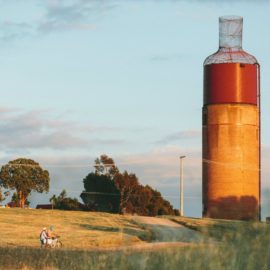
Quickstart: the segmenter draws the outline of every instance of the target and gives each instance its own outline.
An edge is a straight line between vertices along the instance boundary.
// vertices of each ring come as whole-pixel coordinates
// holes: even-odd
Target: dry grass
[[[210,237],[219,241],[234,241],[234,244],[239,238],[239,241],[243,242],[243,240],[253,240],[251,239],[260,240],[257,244],[259,244],[263,241],[270,241],[270,225],[264,222],[248,221],[225,220],[211,219],[188,218],[182,217],[168,217],[169,219],[195,231],[198,231],[206,237]]]
[[[182,245],[178,242],[171,245],[164,242],[156,244],[154,243],[146,244],[141,240],[154,233],[161,233],[165,230],[175,233],[179,226],[172,226],[166,222],[156,225],[153,218],[148,222],[137,217],[114,215],[102,213],[72,212],[44,210],[0,209],[0,228],[1,232],[0,243],[0,269],[48,270],[97,269],[148,269],[192,270],[197,269],[218,270],[252,270],[256,269],[265,270],[270,269],[270,250],[269,246],[270,236],[270,225],[265,223],[226,221],[206,219],[197,219],[174,217],[165,217],[193,229],[195,234],[205,235],[206,242],[193,243]],[[44,226],[54,225],[57,233],[61,235],[64,245],[64,249],[40,249],[38,240],[40,229]]]
[[[113,215],[105,213],[82,212],[74,211],[45,210],[27,209],[14,209],[0,209],[0,232],[1,230],[0,246],[15,246],[36,247],[40,246],[39,239],[40,230],[44,227],[54,226],[55,233],[61,236],[61,240],[66,248],[75,248],[86,249],[100,247],[116,247],[124,245],[130,245],[140,243],[143,238],[147,237],[148,232],[136,224],[129,216]]]

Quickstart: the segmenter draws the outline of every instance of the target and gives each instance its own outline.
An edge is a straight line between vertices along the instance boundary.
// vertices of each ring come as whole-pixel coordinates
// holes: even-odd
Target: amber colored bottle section
[[[259,149],[260,145],[259,132],[259,110],[257,104],[257,91],[258,69],[256,65],[251,64],[229,63],[230,64],[214,64],[205,66],[204,75],[204,96],[203,119],[203,216],[214,218],[246,220],[255,220],[259,219],[260,188],[259,181],[259,161]]]

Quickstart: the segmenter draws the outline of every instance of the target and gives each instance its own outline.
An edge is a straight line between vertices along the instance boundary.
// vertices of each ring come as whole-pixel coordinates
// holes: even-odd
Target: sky
[[[237,15],[244,17],[243,34],[243,48],[258,59],[261,66],[262,126],[262,218],[270,214],[270,185],[269,181],[270,143],[270,127],[268,123],[270,91],[270,29],[270,1],[190,0],[45,0],[0,0],[0,87],[1,91],[0,106],[0,163],[5,165],[8,161],[21,157],[32,158],[49,171],[51,180],[49,194],[34,193],[30,196],[31,206],[35,207],[36,203],[48,203],[50,197],[66,189],[68,196],[78,198],[83,189],[83,178],[93,170],[94,160],[103,153],[113,158],[119,169],[135,173],[143,185],[148,184],[159,191],[175,208],[179,208],[179,157],[184,154],[184,215],[200,218],[202,210],[201,141],[201,117],[203,86],[203,60],[218,49],[218,16]]]

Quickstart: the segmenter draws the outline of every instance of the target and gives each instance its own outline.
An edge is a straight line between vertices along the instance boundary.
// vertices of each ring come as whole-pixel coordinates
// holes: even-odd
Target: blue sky
[[[25,0],[0,0],[0,87],[1,91],[0,108],[0,160],[2,164],[19,157],[33,158],[51,173],[51,190],[49,194],[32,194],[31,200],[34,206],[36,202],[47,202],[51,194],[59,194],[64,187],[70,196],[78,196],[83,189],[82,180],[90,171],[96,157],[104,153],[114,158],[120,169],[136,173],[143,184],[149,184],[160,191],[175,207],[179,208],[179,155],[187,155],[184,165],[185,173],[185,215],[192,216],[201,216],[201,121],[203,60],[218,49],[218,17],[224,15],[239,15],[244,17],[243,48],[256,57],[261,65],[262,107],[262,170],[263,216],[269,215],[270,184],[268,180],[270,155],[270,129],[268,123],[270,91],[270,53],[270,19],[269,15],[270,1],[230,1],[132,0],[119,1],[109,0]]]

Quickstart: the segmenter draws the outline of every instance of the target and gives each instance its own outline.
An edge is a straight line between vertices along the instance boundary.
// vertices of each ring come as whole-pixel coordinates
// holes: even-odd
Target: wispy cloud
[[[78,25],[86,21],[88,16],[89,10],[88,5],[84,4],[80,1],[71,1],[73,2],[67,1],[47,1],[47,3],[45,6],[45,16],[39,24],[37,30],[39,32],[46,32],[66,30],[72,27],[74,28],[74,25]]]
[[[0,148],[3,151],[20,151],[23,149],[27,150],[34,149],[50,149],[54,150],[58,149],[67,150],[72,148],[83,149],[86,147],[101,145],[117,145],[124,144],[126,141],[118,137],[115,140],[114,136],[105,138],[100,138],[100,136],[94,136],[97,131],[100,135],[100,127],[95,128],[94,125],[89,132],[89,127],[86,128],[84,124],[80,124],[59,118],[49,111],[43,110],[23,111],[16,109],[0,107],[1,114],[0,115],[0,139],[1,143]],[[109,126],[107,130],[112,130]],[[101,130],[106,129],[103,126]]]
[[[23,22],[19,23],[11,21],[2,21],[4,22],[0,22],[0,41],[5,42],[9,42],[13,41],[17,39],[24,38],[22,37],[33,35],[34,31],[33,32],[33,28],[29,23]]]
[[[18,19],[10,17],[8,20],[0,20],[0,28],[1,32],[0,37],[0,41],[5,42],[10,42],[18,39],[30,37],[35,37],[53,32],[77,30],[92,30],[96,29],[96,24],[101,17],[107,16],[109,12],[117,7],[117,1],[87,0],[46,0],[37,4],[33,3],[39,10],[39,16],[32,18],[25,19],[18,22]],[[10,1],[9,3],[0,1],[0,5],[14,5],[17,3]]]
[[[78,147],[86,143],[86,141],[79,137],[67,131],[75,128],[74,124],[59,120],[52,119],[46,115],[41,111],[31,111],[29,112],[6,113],[0,117],[0,140],[4,143],[0,144],[2,149],[20,149],[25,148],[29,149],[38,148],[63,148]]]
[[[177,142],[184,140],[188,140],[196,138],[199,138],[201,135],[201,131],[199,130],[184,130],[186,131],[182,131],[170,134],[161,139],[162,140],[157,141],[158,144],[167,144]]]
[[[87,31],[96,29],[99,21],[102,17],[110,16],[111,12],[120,6],[123,2],[116,0],[46,0],[42,1],[33,1],[32,4],[38,11],[38,15],[31,18],[25,18],[20,21],[16,18],[8,17],[8,20],[4,19],[0,20],[0,42],[9,42],[28,37],[34,37],[55,32],[81,30],[85,30]],[[183,59],[183,55],[174,52],[173,54],[155,55],[150,58],[150,60],[155,62],[174,61],[180,61]],[[253,3],[267,3],[267,0],[254,1],[250,0],[240,0],[236,1],[230,0],[208,0],[201,4],[206,6],[205,11],[209,10],[207,4],[212,2],[216,4],[227,4],[240,2]],[[6,1],[0,0],[0,6],[15,6],[17,1]],[[185,0],[167,0],[167,2],[176,3],[187,2],[202,2],[198,0],[189,1]],[[196,16],[206,16],[205,13],[200,10]],[[162,0],[151,0],[156,3],[156,4],[166,2]],[[135,3],[135,0],[131,0],[126,3]],[[210,11],[207,15],[208,16],[212,15]],[[178,15],[187,15],[182,13]]]
[[[45,15],[38,24],[37,29],[38,33],[46,33],[54,31],[63,31],[76,29],[87,30],[92,30],[96,28],[96,23],[99,18],[106,15],[110,11],[117,6],[116,1],[85,0],[74,0],[70,1],[64,0],[56,0],[52,1],[45,1],[44,7]]]

